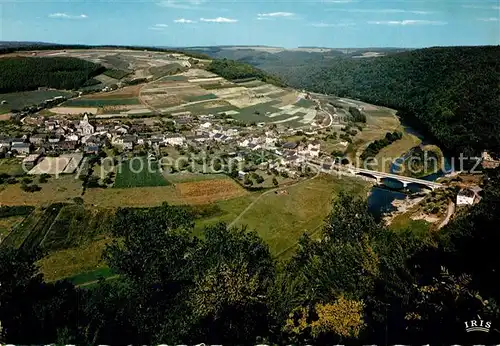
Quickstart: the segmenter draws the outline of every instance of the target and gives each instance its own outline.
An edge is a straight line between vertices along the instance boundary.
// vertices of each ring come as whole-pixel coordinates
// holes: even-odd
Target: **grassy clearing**
[[[394,115],[392,110],[379,109],[381,110],[365,111],[367,120],[366,125],[363,130],[358,132],[357,135],[352,138],[353,142],[347,146],[346,153],[347,157],[353,162],[355,162],[357,157],[361,154],[372,141],[384,138],[387,132],[392,132],[397,130],[401,130],[399,119]]]
[[[416,235],[423,238],[428,234],[432,227],[432,223],[428,222],[424,220],[414,220],[411,218],[412,212],[409,212],[398,215],[394,218],[389,226],[390,229],[397,232],[401,232],[406,230],[410,230]]]
[[[243,196],[227,200],[218,201],[212,204],[220,208],[220,212],[216,215],[206,218],[196,220],[195,225],[195,234],[199,235],[203,229],[207,226],[215,224],[219,222],[223,222],[228,224],[238,217],[239,214],[246,208],[256,199],[261,195],[261,192],[256,192]]]
[[[164,176],[169,182],[174,183],[191,182],[207,180],[220,179],[227,179],[227,176],[223,174],[205,174],[199,173],[183,172],[178,173],[170,174],[164,174]]]
[[[86,272],[90,272],[105,267],[105,263],[102,259],[102,254],[107,244],[111,241],[110,238],[102,237],[102,238],[80,246],[53,252],[39,261],[40,270],[44,274],[45,280],[50,281],[71,277]]]
[[[421,140],[417,137],[411,134],[403,133],[403,137],[399,140],[395,141],[386,147],[382,148],[379,152],[375,157],[376,161],[376,165],[373,166],[373,169],[386,172],[390,172],[390,167],[392,162],[398,158],[402,156],[412,148],[420,144]]]
[[[68,280],[76,286],[80,286],[97,281],[101,278],[107,278],[111,277],[115,275],[111,269],[107,267],[103,267],[92,271],[80,273],[76,275],[66,278]]]
[[[62,106],[69,107],[102,107],[106,106],[129,105],[137,105],[141,102],[136,98],[127,98],[111,99],[107,98],[103,99],[89,99],[79,98],[77,99],[73,99],[65,102]]]
[[[2,113],[7,112],[13,109],[19,110],[27,106],[39,104],[45,100],[59,96],[71,97],[72,93],[63,91],[55,90],[51,90],[47,91],[28,91],[24,92],[10,93],[0,94],[0,101],[4,100],[7,101],[7,104],[1,106]]]
[[[128,161],[122,162],[118,168],[118,172],[115,180],[114,187],[117,188],[140,187],[157,186],[166,186],[170,184],[165,179],[161,171],[159,170],[158,163],[153,161],[149,162],[145,157],[136,157]]]
[[[86,204],[105,208],[128,207],[149,207],[158,206],[167,201],[170,204],[182,204],[183,201],[177,192],[174,186],[168,186],[142,187],[120,188],[94,189],[89,189],[83,197]]]
[[[35,206],[40,205],[46,205],[57,202],[65,202],[72,201],[74,197],[80,197],[82,192],[82,182],[73,175],[62,175],[57,178],[53,177],[49,178],[48,182],[43,184],[39,184],[41,191],[31,193],[21,190],[19,184],[11,185],[6,185],[3,190],[0,191],[0,201],[5,205],[31,205]]]
[[[368,184],[361,180],[345,178],[339,179],[329,176],[321,176],[314,179],[301,182],[289,188],[283,188],[284,194],[269,193],[261,197],[251,208],[247,210],[235,224],[235,226],[247,226],[249,230],[254,230],[268,243],[273,254],[285,256],[289,256],[300,236],[305,232],[313,232],[319,229],[331,209],[331,200],[341,191],[345,191],[365,197],[368,190]],[[247,207],[260,196],[259,192],[247,196],[216,203],[222,210],[221,215],[205,220],[199,220],[196,227],[198,232],[205,226],[221,221],[231,223]]]
[[[11,230],[15,228],[18,225],[24,220],[25,216],[12,216],[10,217],[0,218],[0,243],[10,234]]]
[[[113,210],[104,209],[86,208],[80,205],[66,205],[60,211],[47,233],[41,245],[46,251],[51,251],[78,246],[87,242],[102,234],[106,234],[109,230],[112,220],[113,214]]]
[[[5,159],[0,159],[0,174],[7,174],[11,176],[20,176],[24,174],[22,166],[22,162],[20,159],[14,158],[6,158],[8,159],[3,158]]]

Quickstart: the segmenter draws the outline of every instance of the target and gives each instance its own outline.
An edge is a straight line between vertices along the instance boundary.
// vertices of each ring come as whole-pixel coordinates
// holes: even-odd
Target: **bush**
[[[21,216],[30,214],[34,209],[34,207],[30,206],[4,206],[0,207],[0,218],[3,218],[13,216]]]
[[[50,177],[50,175],[46,173],[44,173],[39,176],[39,183],[45,183],[47,182],[49,177]]]
[[[27,185],[23,183],[22,185],[21,183],[21,189],[26,192],[36,192],[41,190],[41,187],[35,184],[33,185]]]

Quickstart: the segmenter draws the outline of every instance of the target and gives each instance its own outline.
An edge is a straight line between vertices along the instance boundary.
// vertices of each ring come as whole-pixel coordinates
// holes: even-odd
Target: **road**
[[[438,229],[440,229],[448,224],[452,215],[454,214],[455,210],[455,204],[453,201],[449,201],[451,202],[448,204],[447,214],[446,217],[441,223],[438,227]]]

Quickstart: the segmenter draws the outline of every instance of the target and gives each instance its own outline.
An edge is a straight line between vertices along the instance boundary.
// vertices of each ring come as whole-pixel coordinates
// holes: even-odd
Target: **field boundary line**
[[[80,284],[74,286],[76,287],[83,287],[91,285],[99,282],[99,278],[98,280],[94,280]],[[117,278],[121,276],[117,274],[107,277],[103,277],[104,281],[116,279]]]
[[[274,254],[274,258],[278,258],[285,253],[298,245],[299,241],[298,240],[288,247],[284,249],[275,255]],[[312,232],[308,233],[309,236],[313,236],[314,235],[319,231],[320,227],[324,225],[324,221],[321,222],[321,223],[312,230]]]
[[[284,186],[274,188],[263,193],[258,197],[240,213],[228,226],[228,228],[229,228],[233,227],[236,222],[238,222],[241,217],[263,197],[268,194],[272,192],[274,192],[282,188],[289,188],[297,185],[304,182],[312,180],[319,176],[320,175],[317,175],[309,179],[302,180],[292,184]]]
[[[0,240],[0,248],[4,242],[17,230],[17,228],[21,227],[21,226],[25,221],[28,217],[29,217],[35,212],[36,208],[36,206],[29,214],[25,215],[25,217],[13,227],[12,228],[9,233],[5,238],[1,239]]]
[[[65,207],[62,207],[59,211],[57,215],[56,216],[53,221],[48,228],[47,231],[42,239],[39,244],[40,247],[44,245],[43,244],[51,230],[54,224],[58,219],[60,215],[62,210]]]

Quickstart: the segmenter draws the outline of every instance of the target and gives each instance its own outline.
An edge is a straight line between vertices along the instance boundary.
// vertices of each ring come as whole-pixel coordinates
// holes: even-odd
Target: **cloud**
[[[463,7],[461,8],[476,9],[482,9],[491,10],[489,9],[496,10],[500,10],[500,6],[496,5],[497,6],[490,6],[480,5],[470,4],[466,4],[461,6]]]
[[[196,23],[197,22],[189,19],[181,18],[179,19],[175,19],[174,21],[175,23],[188,24]]]
[[[51,18],[70,19],[85,19],[89,17],[85,14],[76,15],[72,15],[65,13],[53,13],[48,15]]]
[[[167,24],[155,24],[155,25],[148,28],[150,30],[160,31],[164,31],[168,26]]]
[[[339,27],[344,27],[353,26],[356,24],[354,23],[330,23],[318,22],[320,23],[315,23],[309,24],[312,26],[318,28]]]
[[[259,19],[260,18],[273,17],[291,17],[295,15],[294,13],[288,12],[274,12],[270,13],[262,13],[258,14]]]
[[[392,9],[342,9],[330,8],[329,11],[339,11],[353,13],[408,13],[421,15],[425,15],[434,13],[435,12],[416,10]]]
[[[368,24],[383,25],[400,25],[404,26],[411,25],[445,25],[448,23],[446,22],[440,21],[420,20],[403,20],[399,21],[369,21]]]
[[[239,21],[236,19],[226,18],[222,17],[218,17],[216,18],[200,18],[200,21],[203,22],[223,23],[235,23]]]
[[[477,20],[487,22],[494,22],[499,21],[499,18],[495,17],[491,17],[487,18],[477,18]]]
[[[163,0],[157,3],[160,6],[170,8],[189,10],[196,10],[203,9],[203,7],[199,6],[203,4],[207,1],[206,0]]]

